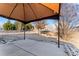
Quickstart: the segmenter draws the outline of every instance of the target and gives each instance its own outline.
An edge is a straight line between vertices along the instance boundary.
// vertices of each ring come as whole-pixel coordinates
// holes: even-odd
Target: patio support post
[[[24,41],[25,39],[25,31],[26,33],[25,27],[25,23],[24,26]]]
[[[22,4],[23,6],[24,18],[25,21],[25,4]],[[25,30],[26,32],[25,26],[26,24],[24,22],[24,41],[25,39]]]
[[[59,19],[58,21],[58,48],[60,48],[60,32],[59,23]]]
[[[59,24],[60,18],[60,14],[61,4],[59,4],[59,12],[58,23],[58,48],[60,48],[60,26],[59,28],[60,22]]]

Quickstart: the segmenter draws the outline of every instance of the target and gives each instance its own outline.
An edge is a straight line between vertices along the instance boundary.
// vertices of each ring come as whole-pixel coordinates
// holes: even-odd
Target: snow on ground
[[[79,56],[79,32],[75,32],[73,35],[73,36],[69,41],[68,39],[66,46],[65,44],[66,48],[66,49],[70,49],[68,51],[69,54],[75,56]]]

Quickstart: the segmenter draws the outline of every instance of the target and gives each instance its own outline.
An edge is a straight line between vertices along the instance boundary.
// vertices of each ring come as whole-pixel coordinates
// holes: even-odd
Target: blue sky
[[[48,19],[47,20],[47,24],[50,25],[55,24],[57,21],[58,20]],[[0,18],[0,25],[1,25],[8,21],[8,19],[1,17]],[[16,21],[12,20],[10,21],[13,23]]]
[[[10,19],[8,19],[1,17],[0,18],[0,25],[1,25],[8,21]],[[13,23],[16,21],[12,20],[10,21]]]
[[[48,19],[47,21],[48,25],[52,25],[58,22],[57,21],[57,20],[50,19],[52,20]]]

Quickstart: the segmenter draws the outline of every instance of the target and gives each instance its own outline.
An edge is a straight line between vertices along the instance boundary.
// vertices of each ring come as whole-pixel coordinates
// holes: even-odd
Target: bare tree
[[[77,13],[75,7],[76,9],[76,5],[72,4],[61,4],[61,7],[60,16],[61,14],[59,24],[60,34],[60,38],[65,40],[69,40],[72,36],[72,33],[73,35],[75,31],[75,27],[79,22],[79,20],[77,18]],[[56,26],[58,30],[58,26],[56,24]]]
[[[38,21],[35,23],[35,27],[38,29],[38,33],[40,33],[39,30],[44,29],[46,25],[46,21],[44,20],[40,21]]]

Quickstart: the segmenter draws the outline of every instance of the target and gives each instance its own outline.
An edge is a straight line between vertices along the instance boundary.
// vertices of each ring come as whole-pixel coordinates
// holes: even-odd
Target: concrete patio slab
[[[27,56],[25,55],[30,56],[31,56],[33,55],[29,53],[24,51],[24,50],[21,49],[15,46],[10,44],[5,44],[7,45],[0,45],[0,56]]]
[[[65,53],[62,45],[61,48],[58,48],[57,44],[50,43],[38,41],[27,39],[26,40],[22,40],[14,42],[14,45],[19,47],[34,54],[34,55],[43,56],[66,56],[66,53]]]
[[[39,41],[28,39],[25,40],[20,40],[12,42],[8,42],[7,44],[1,44],[0,47],[0,56],[66,56],[67,55],[64,51],[64,49],[62,45],[61,46],[59,49],[56,43],[51,43],[40,41]]]

